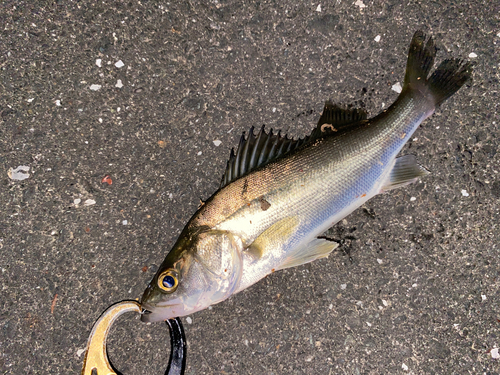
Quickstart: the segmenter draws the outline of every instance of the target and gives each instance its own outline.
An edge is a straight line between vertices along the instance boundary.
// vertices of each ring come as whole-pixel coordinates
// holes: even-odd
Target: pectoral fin
[[[315,239],[305,246],[296,251],[285,259],[284,263],[276,270],[283,269],[300,265],[311,262],[317,259],[323,258],[328,256],[333,250],[339,246],[338,243],[325,239],[320,239]]]
[[[278,247],[290,237],[295,231],[298,225],[298,218],[295,216],[290,216],[279,221],[272,225],[259,235],[247,249],[246,252],[252,255],[255,259],[259,259],[267,252]]]
[[[406,155],[396,158],[395,164],[392,169],[388,179],[384,184],[382,188],[382,192],[394,189],[415,182],[418,178],[426,175],[430,173],[428,170],[421,166],[416,163],[416,157],[413,155]]]

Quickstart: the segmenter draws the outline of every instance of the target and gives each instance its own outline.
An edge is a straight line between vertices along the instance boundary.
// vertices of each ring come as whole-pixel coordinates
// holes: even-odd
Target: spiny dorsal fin
[[[310,137],[295,140],[286,136],[281,136],[281,131],[274,135],[272,128],[267,134],[263,125],[257,135],[254,134],[254,127],[252,126],[246,139],[244,131],[242,135],[236,153],[232,148],[225,172],[221,181],[220,188],[222,188],[238,178],[256,168],[264,165],[291,151],[296,149],[308,141]]]
[[[257,135],[254,134],[254,128],[252,125],[247,138],[244,131],[243,133],[236,152],[232,149],[227,165],[226,170],[221,180],[220,189],[254,169],[262,166],[292,151],[309,142],[313,141],[326,135],[334,135],[340,130],[347,130],[351,125],[358,124],[367,118],[366,113],[360,109],[344,109],[327,101],[317,126],[309,136],[295,140],[286,136],[281,136],[281,133],[273,134],[272,128],[267,134],[263,126]]]

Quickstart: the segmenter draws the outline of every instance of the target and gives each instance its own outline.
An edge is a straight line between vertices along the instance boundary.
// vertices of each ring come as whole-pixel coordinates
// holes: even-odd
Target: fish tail
[[[421,30],[415,32],[410,45],[403,90],[417,90],[426,96],[437,106],[452,95],[459,90],[462,85],[470,79],[472,71],[472,64],[459,59],[448,59],[442,62],[429,78],[427,78],[433,65],[437,49],[434,44],[433,39],[429,38],[425,44],[426,36]]]

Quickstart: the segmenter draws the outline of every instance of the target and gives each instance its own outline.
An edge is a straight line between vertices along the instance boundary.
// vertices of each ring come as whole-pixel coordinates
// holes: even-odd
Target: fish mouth
[[[141,304],[141,321],[146,323],[164,321],[175,317],[171,310],[171,306],[160,306]]]
[[[147,315],[152,313],[153,312],[144,308],[142,308],[141,313],[141,315]]]
[[[148,304],[142,304],[141,302],[141,321],[146,322],[150,322],[150,315],[153,314],[153,308],[147,305]]]
[[[141,313],[141,321],[147,323],[161,321],[166,319],[164,319],[160,318],[157,313],[154,313],[153,311],[146,309],[143,306]]]

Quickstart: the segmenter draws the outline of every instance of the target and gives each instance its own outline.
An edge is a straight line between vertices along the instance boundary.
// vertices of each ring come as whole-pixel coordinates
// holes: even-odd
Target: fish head
[[[149,284],[144,293],[141,300],[143,311],[141,318],[142,322],[150,322],[161,321],[190,314],[206,308],[227,298],[235,292],[240,281],[242,272],[242,264],[241,253],[243,246],[240,238],[228,232],[215,230],[189,230],[183,232]]]

